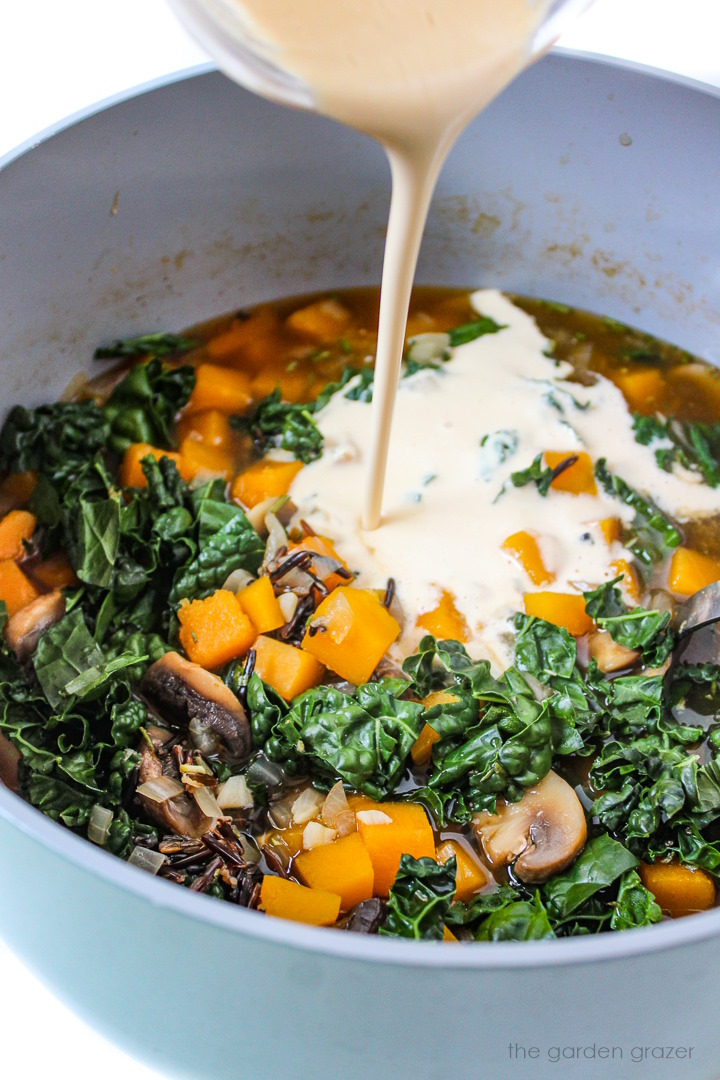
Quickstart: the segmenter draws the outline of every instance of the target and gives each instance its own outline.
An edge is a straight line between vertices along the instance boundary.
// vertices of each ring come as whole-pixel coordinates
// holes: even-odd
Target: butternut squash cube
[[[256,658],[254,670],[264,682],[271,686],[281,696],[288,701],[316,685],[321,681],[324,673],[324,667],[315,657],[289,644],[261,635],[255,643]]]
[[[317,301],[292,313],[287,320],[287,325],[294,331],[319,342],[332,340],[342,335],[351,323],[351,317],[350,312],[336,300],[331,298]]]
[[[209,409],[200,412],[194,413],[182,418],[178,424],[178,436],[181,441],[187,438],[191,438],[210,447],[214,447],[228,451],[232,449],[234,434],[226,414],[217,409]]]
[[[449,840],[444,842],[437,848],[436,861],[443,865],[454,856],[457,862],[455,899],[462,901],[467,901],[478,891],[486,886],[490,879],[490,874],[484,867],[462,844],[454,840]]]
[[[620,519],[615,517],[600,520],[596,523],[602,533],[605,540],[608,545],[620,540],[622,536],[622,523]]]
[[[38,474],[28,471],[20,473],[11,473],[0,482],[0,499],[4,506],[19,507],[25,506],[34,492],[38,481]]]
[[[38,597],[40,593],[16,563],[11,559],[0,560],[0,600],[4,601],[9,616],[13,615]]]
[[[234,471],[234,460],[232,454],[221,447],[209,445],[189,436],[182,441],[180,448],[180,456],[184,472],[192,479],[198,476],[210,478],[219,477],[228,481],[232,478]]]
[[[297,856],[293,865],[298,875],[308,887],[340,893],[342,910],[348,910],[361,901],[373,897],[374,872],[369,853],[359,833],[352,833],[328,844],[316,847]]]
[[[299,461],[276,461],[263,459],[255,463],[237,476],[231,487],[231,497],[250,509],[269,498],[279,498],[288,492],[294,478],[304,465]]]
[[[188,657],[191,661],[211,670],[218,668],[232,660],[245,655],[253,644],[257,635],[255,628],[241,606],[235,594],[228,590],[220,589],[205,599],[181,604],[177,613],[180,624],[179,639]]]
[[[519,531],[507,537],[501,547],[523,568],[534,585],[551,584],[555,579],[555,574],[548,570],[543,561],[537,538],[532,534],[526,531]]]
[[[358,810],[358,831],[368,851],[374,870],[374,894],[380,897],[387,896],[396,876],[402,854],[408,854],[417,859],[424,857],[435,858],[435,847],[433,831],[424,808],[420,804],[408,803],[383,803],[374,804],[371,808],[391,820],[384,822],[363,821],[363,809]]]
[[[13,509],[0,520],[0,559],[20,560],[26,555],[25,541],[29,541],[35,531],[36,519],[34,515],[25,510]]]
[[[420,615],[417,621],[417,626],[439,639],[466,642],[469,636],[468,626],[464,617],[457,609],[453,596],[448,592],[443,590],[440,601],[435,608]]]
[[[712,877],[702,869],[685,866],[675,860],[669,863],[640,864],[639,874],[644,885],[655,897],[664,914],[673,918],[681,917],[711,908],[715,902],[715,887]]]
[[[304,538],[301,542],[291,545],[290,551],[303,550],[335,560],[340,563],[344,569],[348,570],[347,564],[341,559],[330,540],[320,535],[312,535]],[[326,576],[318,575],[328,589],[332,591],[336,587],[348,584],[349,579],[334,572]]]
[[[616,376],[615,380],[632,410],[647,414],[654,413],[658,407],[664,392],[664,376],[657,368],[640,368]]]
[[[368,680],[389,647],[400,633],[400,626],[372,591],[347,586],[337,588],[322,601],[313,615],[301,647],[343,678],[358,685]]]
[[[564,451],[546,451],[544,455],[544,463],[546,467],[553,469],[572,456],[578,458],[575,462],[556,477],[551,484],[552,490],[576,495],[581,494],[597,495],[597,485],[595,480],[592,460],[586,452]]]
[[[269,915],[316,926],[328,926],[335,923],[340,912],[341,898],[338,893],[315,889],[311,889],[292,881],[277,877],[267,875],[263,878],[260,897],[260,908]]]
[[[565,628],[575,636],[580,636],[590,632],[594,627],[593,621],[586,613],[583,595],[545,591],[524,594],[524,601],[525,613],[529,616],[535,616],[553,624]]]
[[[638,603],[641,597],[642,587],[638,574],[634,567],[624,559],[619,559],[612,562],[611,566],[614,576],[622,575],[622,581],[618,583],[621,588],[633,602]]]
[[[410,751],[413,762],[417,765],[426,765],[432,757],[432,747],[440,738],[439,734],[433,729],[429,723],[425,723]],[[448,704],[458,700],[458,696],[446,691],[435,691],[424,698],[422,703],[427,710],[436,705]]]
[[[682,596],[690,596],[708,585],[720,580],[720,562],[689,548],[679,547],[674,552],[671,560],[668,579],[668,585],[671,591]]]
[[[280,605],[277,599],[269,576],[262,576],[241,590],[237,597],[243,609],[249,617],[259,634],[265,634],[284,625],[285,621]]]
[[[202,363],[195,368],[196,383],[186,407],[186,413],[210,409],[217,409],[225,413],[243,413],[252,400],[249,377],[245,372],[209,363]]]

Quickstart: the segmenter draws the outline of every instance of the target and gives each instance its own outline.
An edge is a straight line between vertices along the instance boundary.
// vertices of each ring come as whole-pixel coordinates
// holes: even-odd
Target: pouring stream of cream
[[[461,130],[536,56],[535,37],[547,14],[561,6],[553,0],[304,0],[173,0],[179,13],[214,52],[226,74],[271,96],[300,101],[379,140],[388,154],[392,175],[392,192],[384,259],[370,440],[362,521],[364,529],[376,529],[380,522],[393,412],[400,373],[410,295],[423,231],[434,187],[444,161]],[[270,72],[281,73],[286,86],[297,80],[295,92],[284,94],[269,76],[264,88],[262,65]],[[248,54],[253,58],[252,78],[248,78]]]

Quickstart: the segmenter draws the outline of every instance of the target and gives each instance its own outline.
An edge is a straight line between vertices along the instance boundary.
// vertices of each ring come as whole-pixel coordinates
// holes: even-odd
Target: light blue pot
[[[104,1033],[171,1075],[229,1080],[436,1078],[710,1078],[720,1074],[720,910],[659,927],[594,939],[469,947],[394,942],[296,926],[188,893],[125,865],[45,819],[14,796],[0,789],[0,930],[14,949],[63,997]],[[0,348],[5,404],[53,399],[84,366],[98,341],[193,323],[216,313],[284,294],[378,282],[388,193],[388,172],[379,148],[332,123],[255,100],[215,74],[203,73],[155,88],[74,123],[7,161],[0,177]],[[442,284],[489,285],[568,301],[639,325],[720,363],[720,100],[707,90],[640,70],[553,54],[519,80],[462,138],[443,174],[421,257],[419,281]],[[679,1048],[668,1061],[656,1048]]]

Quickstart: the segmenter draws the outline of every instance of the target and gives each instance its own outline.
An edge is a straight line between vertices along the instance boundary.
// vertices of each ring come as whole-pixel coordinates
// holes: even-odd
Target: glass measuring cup
[[[215,60],[222,71],[235,81],[266,98],[288,105],[309,109],[317,107],[312,91],[300,78],[282,67],[278,60],[277,47],[259,36],[243,9],[241,0],[167,0],[179,19],[194,38]],[[526,66],[542,55],[555,41],[567,23],[591,4],[594,0],[528,0],[528,7],[537,9],[538,20],[535,32],[529,44]]]

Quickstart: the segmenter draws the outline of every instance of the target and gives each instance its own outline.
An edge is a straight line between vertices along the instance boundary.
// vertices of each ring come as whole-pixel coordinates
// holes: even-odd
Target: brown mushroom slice
[[[183,793],[159,803],[147,796],[137,795],[147,815],[160,827],[178,835],[199,839],[212,827],[213,821],[203,813],[195,799],[187,793]],[[166,739],[162,738],[161,729],[154,728],[147,731],[154,745],[151,747],[145,740],[140,748],[140,762],[138,770],[138,787],[163,775],[177,780],[179,775],[173,755],[167,754],[162,760],[157,751]]]
[[[24,663],[32,655],[42,634],[61,619],[65,611],[65,600],[61,590],[55,590],[47,594],[42,595],[18,611],[9,618],[5,628],[5,638],[16,654],[19,661]]]
[[[484,811],[473,818],[473,827],[485,854],[492,865],[513,865],[514,872],[521,881],[528,883],[541,883],[571,864],[582,849],[587,837],[587,826],[583,808],[573,788],[552,770],[534,787],[526,789],[520,801],[513,803],[498,802],[498,812],[494,814]]]
[[[630,649],[614,641],[607,631],[598,631],[590,635],[588,642],[589,655],[594,658],[598,666],[603,673],[611,673],[631,666],[637,662],[640,656],[640,651]]]
[[[217,756],[230,765],[239,764],[252,750],[252,736],[249,722],[242,706],[234,694],[219,677],[180,656],[177,652],[170,652],[150,667],[143,678],[140,689],[146,699],[168,725],[187,733],[197,750],[209,757]]]
[[[19,752],[10,740],[0,733],[0,782],[11,791],[17,793],[19,789],[18,767],[21,757]]]

